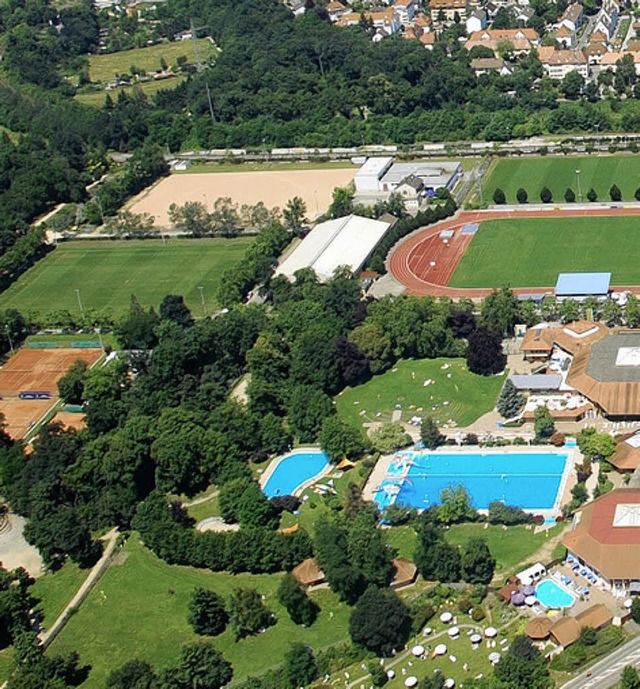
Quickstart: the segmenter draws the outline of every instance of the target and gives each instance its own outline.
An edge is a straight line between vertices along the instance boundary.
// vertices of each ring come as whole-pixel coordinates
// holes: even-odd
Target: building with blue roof
[[[560,273],[558,277],[555,289],[555,296],[559,299],[575,299],[580,300],[589,297],[594,297],[602,299],[607,298],[610,288],[611,276],[611,272],[602,272],[600,273]]]

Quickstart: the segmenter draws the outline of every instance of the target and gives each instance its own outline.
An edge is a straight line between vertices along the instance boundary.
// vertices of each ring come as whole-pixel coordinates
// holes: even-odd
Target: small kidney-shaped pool
[[[571,607],[575,602],[575,596],[571,594],[568,590],[560,586],[555,582],[551,580],[544,580],[538,584],[535,591],[535,595],[543,606],[549,609],[559,609]]]
[[[303,450],[290,453],[273,461],[278,463],[262,488],[264,494],[269,498],[294,494],[303,484],[317,476],[327,468],[329,460],[326,454],[318,450]]]

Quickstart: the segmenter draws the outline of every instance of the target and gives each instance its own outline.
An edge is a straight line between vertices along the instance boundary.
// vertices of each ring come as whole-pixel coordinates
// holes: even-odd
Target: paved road
[[[627,665],[633,665],[640,668],[640,638],[636,638],[622,646],[590,668],[591,676],[587,677],[587,672],[582,673],[574,679],[562,685],[561,689],[607,689],[613,686],[619,681],[623,668]]]

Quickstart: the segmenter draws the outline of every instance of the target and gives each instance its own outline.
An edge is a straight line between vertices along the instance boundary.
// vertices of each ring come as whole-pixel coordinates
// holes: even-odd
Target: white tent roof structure
[[[635,527],[640,526],[640,504],[634,503],[620,503],[616,506],[613,521],[613,527]]]
[[[283,275],[292,280],[296,271],[308,267],[314,270],[320,281],[326,281],[331,278],[336,268],[347,265],[353,273],[358,271],[383,237],[389,227],[388,222],[352,215],[318,224],[276,269],[276,275]]]

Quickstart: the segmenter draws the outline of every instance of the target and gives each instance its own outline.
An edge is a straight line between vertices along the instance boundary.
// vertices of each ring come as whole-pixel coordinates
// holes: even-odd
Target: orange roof
[[[560,328],[531,328],[527,330],[520,346],[521,351],[551,351],[554,343],[573,355],[586,346],[592,344],[610,334],[609,328],[601,323],[585,321],[577,321]],[[569,51],[556,51],[560,52],[571,52]]]
[[[595,42],[600,42],[604,43],[608,42],[608,36],[603,32],[599,30],[598,30],[591,35],[590,40],[592,43]]]
[[[601,64],[605,66],[612,66],[616,64],[616,62],[626,55],[631,55],[635,64],[640,63],[640,52],[634,51],[624,51],[620,52],[612,51],[604,54],[602,59]]]
[[[582,50],[553,50],[553,51],[545,55],[544,59],[539,56],[541,62],[551,65],[564,65],[587,64],[587,58]]]
[[[597,630],[609,624],[613,621],[613,616],[609,609],[604,604],[600,603],[592,606],[577,615],[576,618],[581,627],[590,627]]]
[[[575,617],[565,617],[556,621],[550,629],[550,633],[556,640],[561,647],[566,648],[577,641],[580,636],[580,626]]]
[[[563,37],[568,36],[572,36],[574,32],[567,27],[566,25],[562,25],[556,32],[556,36]]]
[[[632,488],[619,488],[585,505],[576,513],[571,530],[564,536],[562,541],[564,546],[609,579],[637,579],[640,568],[640,527],[632,526],[614,526],[614,517],[619,504],[640,504],[640,490]]]
[[[640,447],[637,448],[625,441],[635,435],[635,433],[630,433],[618,438],[618,443],[615,452],[608,460],[614,467],[620,471],[633,471],[640,466]]]
[[[519,586],[514,583],[507,583],[497,592],[500,597],[507,602],[510,602],[511,598],[513,594],[519,591]]]
[[[514,41],[523,38],[533,42],[539,39],[537,32],[531,28],[518,28],[516,29],[486,29],[474,32],[469,37],[469,41],[494,40],[498,41],[505,40],[509,40]]]
[[[422,34],[419,38],[420,42],[425,45],[434,45],[436,41],[435,33],[431,32],[427,32]]]
[[[324,572],[320,568],[315,558],[308,558],[294,568],[291,572],[292,576],[298,581],[305,586],[318,584],[323,582],[325,578]]]
[[[538,640],[546,639],[550,635],[550,630],[553,625],[553,621],[549,617],[543,616],[537,616],[528,622],[525,628],[526,635],[533,639]]]
[[[431,10],[450,9],[467,9],[467,0],[431,0],[429,6]]]
[[[413,562],[405,558],[398,558],[393,560],[394,574],[391,584],[392,589],[408,585],[414,582],[417,576],[417,567]]]

